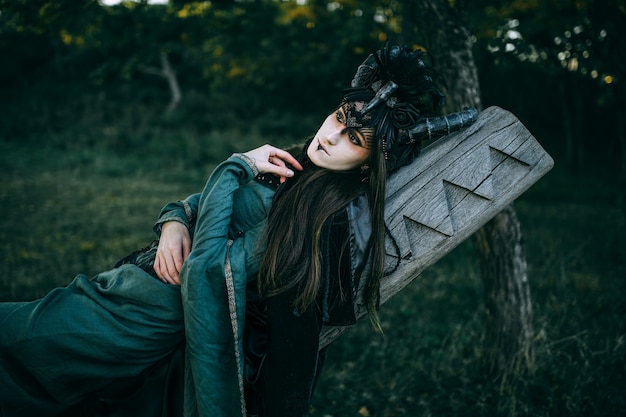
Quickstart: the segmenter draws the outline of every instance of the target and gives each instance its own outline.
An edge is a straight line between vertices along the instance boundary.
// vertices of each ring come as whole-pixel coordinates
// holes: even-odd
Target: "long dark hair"
[[[299,289],[294,306],[302,311],[315,301],[322,277],[322,259],[320,247],[322,228],[333,215],[343,209],[353,200],[363,193],[368,194],[372,225],[372,236],[370,240],[369,255],[372,267],[364,295],[374,323],[378,323],[376,311],[378,304],[378,290],[384,267],[384,194],[386,177],[384,156],[377,145],[372,146],[372,152],[368,161],[370,168],[365,174],[359,169],[342,172],[337,172],[319,168],[306,160],[306,151],[299,157],[305,159],[303,164],[305,169],[282,185],[275,197],[268,218],[266,247],[259,273],[259,285],[263,296],[272,296],[293,288]]]
[[[304,173],[294,180],[289,180],[282,193],[277,194],[268,222],[268,245],[260,270],[261,289],[272,295],[295,286],[302,289],[296,301],[297,306],[305,308],[314,301],[320,285],[321,275],[320,239],[322,228],[332,215],[342,209],[361,192],[366,192],[369,200],[372,233],[369,244],[370,275],[366,284],[364,296],[374,325],[380,329],[377,313],[380,283],[385,271],[385,195],[387,174],[410,162],[420,151],[419,129],[425,126],[430,136],[429,118],[437,113],[444,96],[439,84],[446,85],[434,68],[429,54],[419,50],[386,44],[382,49],[371,54],[358,68],[349,88],[344,91],[343,103],[360,102],[368,104],[357,117],[357,122],[375,130],[367,180],[359,186],[361,178],[355,172],[339,173],[315,169]],[[446,118],[443,129],[449,134],[451,127]]]

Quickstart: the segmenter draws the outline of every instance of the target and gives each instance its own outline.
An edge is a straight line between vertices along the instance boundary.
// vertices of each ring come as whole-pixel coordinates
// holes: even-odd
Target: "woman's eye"
[[[338,122],[343,123],[343,114],[338,110],[336,113],[336,118]]]
[[[359,138],[353,133],[349,133],[349,138],[352,143],[356,145],[361,145]]]

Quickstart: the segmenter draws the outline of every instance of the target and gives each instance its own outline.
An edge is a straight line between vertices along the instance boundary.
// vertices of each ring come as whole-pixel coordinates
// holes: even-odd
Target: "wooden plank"
[[[381,285],[381,303],[385,302],[416,278],[419,274],[444,256],[479,229],[549,171],[555,165],[553,160],[525,127],[513,114],[498,107],[489,107],[481,113],[476,123],[466,129],[443,138],[424,149],[412,164],[402,168],[388,179],[386,203],[387,224],[400,250],[400,262],[396,271],[385,278]],[[320,346],[326,346],[347,329],[342,327],[324,329],[320,338]],[[390,265],[396,265],[398,258],[390,240],[387,245],[387,260]],[[359,304],[357,310],[359,318],[366,314],[365,305]]]

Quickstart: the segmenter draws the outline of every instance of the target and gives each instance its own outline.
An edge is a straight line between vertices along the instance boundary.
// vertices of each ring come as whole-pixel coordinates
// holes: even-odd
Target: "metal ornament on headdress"
[[[462,129],[474,123],[478,117],[478,111],[474,108],[468,108],[459,112],[432,118],[428,118],[414,127],[408,130],[408,140],[404,143],[416,143],[423,140],[430,140],[439,138]]]
[[[367,113],[379,105],[380,103],[385,102],[397,91],[398,85],[394,82],[390,80],[386,83],[377,91],[375,96],[368,104],[363,110],[363,113]]]

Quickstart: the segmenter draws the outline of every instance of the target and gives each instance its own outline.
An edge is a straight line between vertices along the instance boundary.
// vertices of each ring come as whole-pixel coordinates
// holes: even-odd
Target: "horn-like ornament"
[[[478,119],[478,111],[474,108],[467,108],[459,112],[432,118],[428,118],[424,121],[408,131],[408,138],[410,143],[420,142],[418,141],[437,139],[459,130],[472,124]]]
[[[381,103],[386,101],[398,88],[398,85],[392,81],[388,81],[377,91],[375,96],[362,111],[363,115],[367,113],[373,109]]]

